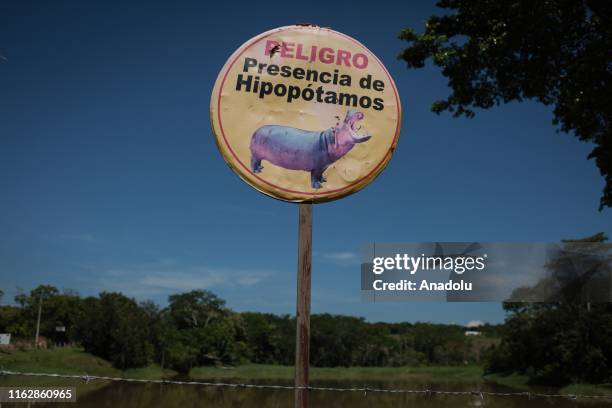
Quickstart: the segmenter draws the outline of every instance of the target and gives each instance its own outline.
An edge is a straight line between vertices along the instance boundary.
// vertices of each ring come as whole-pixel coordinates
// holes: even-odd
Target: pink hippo
[[[269,125],[263,126],[256,130],[252,136],[250,144],[251,156],[251,170],[256,173],[263,171],[262,160],[266,160],[273,164],[289,170],[300,170],[310,172],[312,188],[319,189],[326,180],[323,174],[328,167],[348,153],[357,143],[363,143],[370,139],[371,135],[357,135],[356,122],[364,119],[364,114],[357,111],[348,111],[344,120],[334,127],[321,131],[310,131],[279,125]]]

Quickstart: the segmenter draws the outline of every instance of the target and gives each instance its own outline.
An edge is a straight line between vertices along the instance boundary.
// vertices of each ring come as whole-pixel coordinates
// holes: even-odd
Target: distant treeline
[[[43,302],[40,334],[54,344],[69,342],[81,344],[86,351],[111,361],[118,368],[138,367],[154,363],[183,372],[199,365],[257,363],[293,365],[294,360],[295,338],[295,320],[292,316],[248,312],[238,313],[227,308],[224,301],[209,291],[199,290],[169,296],[168,307],[162,308],[150,301],[140,303],[119,293],[102,293],[97,297],[82,297],[71,291],[60,292],[52,286],[39,286],[29,293],[16,296],[17,306],[0,306],[0,332],[10,332],[14,338],[33,339],[35,331],[39,301],[42,294]],[[311,317],[311,364],[322,367],[353,366],[453,365],[479,363],[484,350],[494,344],[498,326],[487,325],[480,328],[482,335],[477,337],[466,337],[462,326],[424,323],[369,323],[362,318],[327,314],[316,314]],[[57,331],[56,327],[65,327],[65,331]]]
[[[0,332],[7,332],[17,339],[33,340],[35,331],[39,301],[43,299],[40,334],[48,339],[51,344],[78,343],[87,351],[110,361],[118,368],[139,367],[153,363],[185,373],[195,366],[255,363],[293,365],[294,360],[295,338],[295,320],[292,316],[248,312],[238,313],[227,308],[224,301],[209,291],[199,290],[169,296],[168,307],[162,308],[150,301],[140,303],[119,293],[102,293],[98,296],[83,298],[71,291],[60,292],[52,286],[40,286],[28,293],[16,296],[17,306],[0,306]],[[311,319],[311,364],[320,367],[353,366],[401,366],[483,364],[487,373],[520,373],[528,376],[532,383],[559,385],[574,382],[604,383],[612,381],[612,304],[505,303],[507,315],[504,325],[487,325],[479,327],[480,336],[466,336],[463,326],[425,323],[371,323],[357,317],[325,314],[314,314]]]

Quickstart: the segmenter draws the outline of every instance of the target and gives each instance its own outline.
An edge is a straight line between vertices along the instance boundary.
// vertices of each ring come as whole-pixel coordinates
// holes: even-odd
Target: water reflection
[[[78,397],[78,403],[32,404],[37,407],[64,408],[118,408],[161,407],[167,408],[212,407],[231,407],[258,408],[291,407],[293,403],[293,390],[283,390],[206,387],[194,385],[173,385],[114,383]],[[378,407],[382,408],[404,406],[423,408],[454,407],[520,408],[527,407],[556,407],[561,408],[578,407],[610,407],[610,402],[581,403],[567,399],[530,399],[521,396],[509,397],[488,396],[483,400],[478,396],[455,396],[369,393],[357,392],[311,391],[311,407],[322,408],[333,408],[348,407],[355,408]],[[445,390],[470,390],[479,389],[498,392],[516,391],[496,384],[472,385],[447,383],[430,388]],[[425,389],[423,384],[411,384],[395,382],[368,382],[367,387],[418,389]],[[312,384],[316,386],[347,387],[362,387],[366,384],[344,381],[319,381]],[[2,404],[2,408],[11,406],[22,407],[26,405]],[[273,382],[289,385],[291,382]],[[258,384],[266,384],[264,380]]]

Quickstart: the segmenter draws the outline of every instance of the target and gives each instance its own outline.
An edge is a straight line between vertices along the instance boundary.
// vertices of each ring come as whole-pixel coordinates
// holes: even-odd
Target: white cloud
[[[466,325],[466,327],[470,328],[474,328],[479,327],[484,325],[484,322],[483,322],[479,320],[470,320]]]
[[[196,276],[180,272],[171,273],[156,273],[142,277],[137,282],[144,287],[166,289],[182,290],[186,291],[199,288],[207,288],[216,286],[225,283],[225,278],[219,274],[209,273],[203,276]]]
[[[134,265],[128,267],[107,269],[103,271],[95,280],[97,291],[118,291],[133,296],[148,296],[167,293],[171,291],[188,291],[196,289],[208,289],[220,287],[242,287],[256,285],[273,274],[271,272],[258,270],[222,268],[216,268],[199,265],[193,266],[181,264],[175,261],[165,259],[153,263]]]
[[[252,276],[244,276],[240,277],[237,279],[237,283],[242,286],[250,286],[254,285],[258,283],[262,280],[263,276],[250,275]]]
[[[358,256],[354,253],[350,252],[334,252],[336,253],[332,253],[324,254],[324,257],[335,260],[350,260],[358,258],[356,257]]]
[[[347,251],[342,251],[340,252],[325,252],[321,253],[316,251],[314,255],[319,257],[323,260],[329,262],[340,265],[355,265],[360,263],[359,256],[358,254],[353,252]]]

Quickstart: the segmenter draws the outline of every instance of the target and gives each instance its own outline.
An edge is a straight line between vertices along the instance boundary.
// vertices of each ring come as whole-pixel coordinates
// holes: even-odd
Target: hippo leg
[[[327,167],[323,168],[320,173],[319,180],[322,184],[323,183],[327,182],[327,180],[325,176],[323,174],[327,169]]]
[[[322,183],[327,180],[321,175],[324,170],[319,169],[315,169],[311,171],[311,187],[317,189],[322,188]]]
[[[261,166],[261,159],[258,158],[254,156],[252,156],[251,159],[251,168],[254,173],[260,173],[263,168],[263,166]]]

